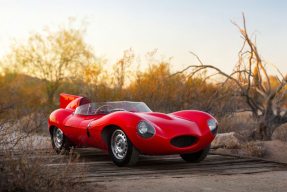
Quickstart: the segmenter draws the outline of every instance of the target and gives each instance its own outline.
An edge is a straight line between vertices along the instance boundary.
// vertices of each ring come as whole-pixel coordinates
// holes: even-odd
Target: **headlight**
[[[139,123],[137,127],[137,131],[139,135],[143,138],[151,138],[155,133],[155,129],[151,124],[146,121],[143,121],[139,122]]]
[[[217,131],[217,126],[218,126],[216,121],[212,119],[211,119],[207,121],[208,126],[213,135],[215,135]]]
[[[141,121],[138,125],[138,131],[141,135],[145,134],[148,130],[147,124],[145,122]]]

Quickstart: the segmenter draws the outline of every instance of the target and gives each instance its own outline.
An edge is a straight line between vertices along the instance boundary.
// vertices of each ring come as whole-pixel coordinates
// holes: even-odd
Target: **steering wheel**
[[[98,115],[103,114],[107,114],[111,112],[114,108],[112,106],[108,105],[104,105],[100,107],[96,110],[95,114]]]

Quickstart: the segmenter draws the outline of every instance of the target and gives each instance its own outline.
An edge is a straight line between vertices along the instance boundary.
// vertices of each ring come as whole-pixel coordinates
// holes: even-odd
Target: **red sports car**
[[[91,103],[89,99],[85,97],[76,96],[65,94],[60,94],[60,108],[51,113],[48,122],[48,128],[51,135],[53,147],[57,153],[65,152],[69,151],[71,147],[82,146],[86,146],[98,148],[108,152],[114,163],[118,166],[131,166],[136,163],[140,154],[155,155],[161,155],[180,154],[183,160],[190,162],[198,162],[203,160],[207,155],[210,148],[210,144],[215,137],[218,129],[218,124],[215,118],[205,112],[188,110],[165,114],[151,111],[145,103],[141,102],[120,101],[116,102]]]

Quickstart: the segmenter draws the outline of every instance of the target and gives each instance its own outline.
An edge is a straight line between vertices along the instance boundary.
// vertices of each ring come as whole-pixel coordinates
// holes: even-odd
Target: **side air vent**
[[[171,144],[172,145],[176,147],[180,147],[179,148],[191,146],[193,144],[194,144],[197,139],[196,137],[192,136],[181,136],[173,138],[170,142]]]

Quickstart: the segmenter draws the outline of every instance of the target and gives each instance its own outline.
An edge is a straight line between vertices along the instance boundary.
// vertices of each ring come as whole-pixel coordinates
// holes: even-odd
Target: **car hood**
[[[149,122],[154,125],[154,126],[156,130],[157,134],[161,135],[165,137],[173,137],[181,135],[191,135],[199,137],[203,134],[195,122],[170,115],[162,114],[164,113],[156,113],[152,112],[154,113],[138,113],[136,114]]]

